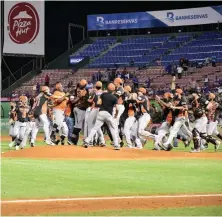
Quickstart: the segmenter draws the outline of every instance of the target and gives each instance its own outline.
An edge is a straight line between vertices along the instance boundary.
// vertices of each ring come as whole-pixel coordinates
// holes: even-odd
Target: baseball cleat
[[[141,146],[139,147],[134,147],[134,149],[139,149],[139,150],[144,148]]]
[[[19,150],[20,148],[17,144],[15,147],[15,150]]]
[[[31,145],[31,147],[35,147],[34,143],[31,143],[30,147]]]
[[[72,141],[69,140],[67,141],[68,145],[74,145]]]
[[[11,148],[15,146],[15,141],[13,141],[9,143],[9,147]]]
[[[199,153],[200,151],[200,149],[194,149],[189,152],[191,153]]]
[[[99,144],[100,147],[106,147],[106,144]]]
[[[120,147],[123,147],[124,146],[124,142],[122,140],[120,143]]]
[[[120,150],[120,147],[118,146],[114,146],[114,150]]]
[[[218,150],[220,145],[220,141],[216,140],[215,151],[217,151]]]

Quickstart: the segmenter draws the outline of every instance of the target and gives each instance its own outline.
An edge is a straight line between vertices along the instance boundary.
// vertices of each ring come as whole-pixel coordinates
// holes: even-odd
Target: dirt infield
[[[146,209],[169,208],[174,208],[194,206],[222,206],[222,195],[218,196],[197,196],[189,195],[191,196],[181,197],[174,196],[172,197],[168,196],[163,197],[137,198],[114,198],[106,199],[98,198],[95,200],[92,199],[90,200],[85,199],[85,200],[78,199],[65,201],[49,201],[35,202],[13,203],[2,203],[2,215],[6,216],[21,215],[37,215],[44,214],[65,213],[79,212],[96,211],[114,210],[133,209]]]
[[[158,197],[154,196],[137,198],[116,198],[104,199],[100,198],[94,199],[86,199],[82,200],[77,198],[73,200],[65,199],[58,199],[55,201],[49,199],[48,201],[32,201],[18,202],[2,201],[2,215],[8,216],[19,215],[39,215],[61,213],[84,212],[93,211],[133,209],[146,209],[169,208],[174,208],[194,206],[222,206],[222,195],[186,196],[184,197],[167,195],[162,197]],[[200,153],[178,152],[153,151],[144,149],[142,150],[123,148],[119,151],[115,151],[111,147],[107,148],[94,147],[86,149],[82,147],[70,146],[67,145],[63,146],[38,146],[33,148],[29,148],[17,151],[13,150],[1,154],[2,157],[42,159],[50,159],[55,160],[59,159],[78,160],[147,160],[156,159],[160,160],[175,159],[217,159],[222,160],[222,152],[212,153],[208,153],[204,152]]]
[[[94,147],[86,149],[82,147],[71,146],[65,145],[67,146],[42,146],[20,150],[18,151],[12,150],[8,152],[0,154],[2,157],[31,158],[57,159],[63,159],[82,160],[80,159],[89,160],[138,160],[161,159],[188,159],[186,158],[193,159],[218,159],[222,160],[222,152],[210,153],[203,152],[199,153],[179,152],[154,151],[143,149],[144,150],[139,150],[124,148],[118,151],[114,150],[110,147],[106,148]]]

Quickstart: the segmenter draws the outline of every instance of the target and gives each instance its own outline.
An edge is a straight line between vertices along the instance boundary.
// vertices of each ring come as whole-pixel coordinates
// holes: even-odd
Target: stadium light
[[[107,36],[110,36],[110,33],[107,33]]]
[[[149,32],[148,30],[148,34],[151,34],[150,30]]]
[[[181,31],[182,30],[178,30],[179,34]]]

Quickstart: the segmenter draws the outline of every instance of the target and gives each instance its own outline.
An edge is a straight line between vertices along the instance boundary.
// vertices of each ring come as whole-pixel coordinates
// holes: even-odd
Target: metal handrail
[[[50,62],[44,65],[48,65],[48,66],[54,62],[60,57],[68,51],[69,49],[68,49],[65,51],[57,57]],[[82,43],[85,39],[81,41],[77,44],[74,46],[77,46]],[[71,49],[73,48],[69,48]]]
[[[23,68],[32,62],[33,62],[34,59],[32,59],[32,60],[28,62],[28,63],[24,65],[19,69],[13,73],[12,74],[14,75],[18,72],[22,70],[22,68]],[[3,82],[7,79],[13,76],[11,75],[10,75],[3,80],[1,81]]]

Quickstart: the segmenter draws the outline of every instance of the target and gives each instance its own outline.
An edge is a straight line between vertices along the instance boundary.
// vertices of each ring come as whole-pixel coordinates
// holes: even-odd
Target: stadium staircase
[[[101,58],[107,53],[120,44],[122,43],[119,42],[117,42],[113,44],[108,47],[107,49],[100,53],[100,55],[94,58],[91,58],[89,64],[88,64],[84,67],[86,67],[90,66],[88,65],[92,63],[97,59]]]

